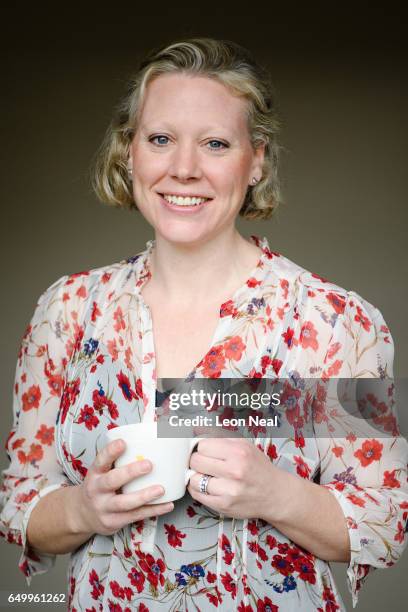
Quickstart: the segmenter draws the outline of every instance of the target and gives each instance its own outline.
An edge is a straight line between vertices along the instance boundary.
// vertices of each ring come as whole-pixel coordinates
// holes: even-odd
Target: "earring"
[[[130,177],[132,176],[132,168],[129,168],[128,166],[127,170]]]
[[[252,184],[255,185],[259,182],[259,181],[260,180],[255,177],[253,177],[252,180]]]

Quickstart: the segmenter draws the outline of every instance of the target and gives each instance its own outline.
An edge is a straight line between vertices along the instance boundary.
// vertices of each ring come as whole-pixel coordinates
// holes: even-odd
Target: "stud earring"
[[[255,185],[260,181],[255,177],[253,177],[252,180],[252,184]]]

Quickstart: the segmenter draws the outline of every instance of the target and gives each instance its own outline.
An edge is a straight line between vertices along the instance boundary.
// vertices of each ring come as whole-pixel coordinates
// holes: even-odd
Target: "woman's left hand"
[[[250,518],[254,517],[268,519],[273,515],[273,506],[279,504],[279,490],[282,486],[282,470],[273,465],[268,457],[254,444],[242,438],[210,438],[199,441],[197,452],[191,454],[190,467],[198,473],[191,477],[188,489],[191,496],[196,500],[223,514],[235,518]],[[200,478],[204,473],[212,476],[208,481],[207,493],[201,493],[199,489]]]

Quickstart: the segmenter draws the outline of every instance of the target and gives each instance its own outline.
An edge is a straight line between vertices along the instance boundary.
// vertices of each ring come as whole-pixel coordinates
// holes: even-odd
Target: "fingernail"
[[[155,498],[156,497],[160,496],[164,494],[164,488],[162,487],[156,487],[152,490],[152,494]]]
[[[139,466],[142,472],[147,472],[149,471],[151,467],[151,463],[149,461],[145,460],[141,461]]]

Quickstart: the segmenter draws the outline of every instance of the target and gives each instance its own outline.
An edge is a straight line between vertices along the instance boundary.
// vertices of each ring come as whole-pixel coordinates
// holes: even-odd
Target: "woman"
[[[267,78],[246,51],[231,42],[192,38],[156,51],[144,61],[107,134],[95,168],[95,188],[102,201],[138,209],[155,230],[155,237],[139,255],[112,265],[60,278],[42,294],[23,341],[17,367],[13,426],[6,445],[12,463],[3,475],[1,534],[24,547],[19,566],[28,579],[51,568],[56,554],[70,552],[68,607],[72,610],[281,610],[344,610],[328,561],[348,562],[347,576],[355,607],[361,583],[371,569],[395,564],[404,549],[408,505],[406,440],[399,436],[392,408],[384,404],[391,435],[363,440],[347,427],[347,416],[340,415],[345,435],[334,438],[316,403],[297,405],[289,420],[293,436],[258,440],[256,445],[244,439],[203,439],[190,463],[195,472],[184,497],[173,503],[148,505],[164,492],[160,485],[124,496],[119,488],[152,468],[140,461],[125,468],[112,467],[124,449],[123,442],[103,443],[106,429],[152,417],[155,411],[158,378],[307,377],[311,378],[392,376],[392,339],[379,311],[357,295],[319,278],[270,249],[266,238],[243,239],[235,227],[236,217],[267,218],[278,204],[276,118]],[[302,428],[311,417],[313,407],[314,428],[326,435],[306,437]]]

